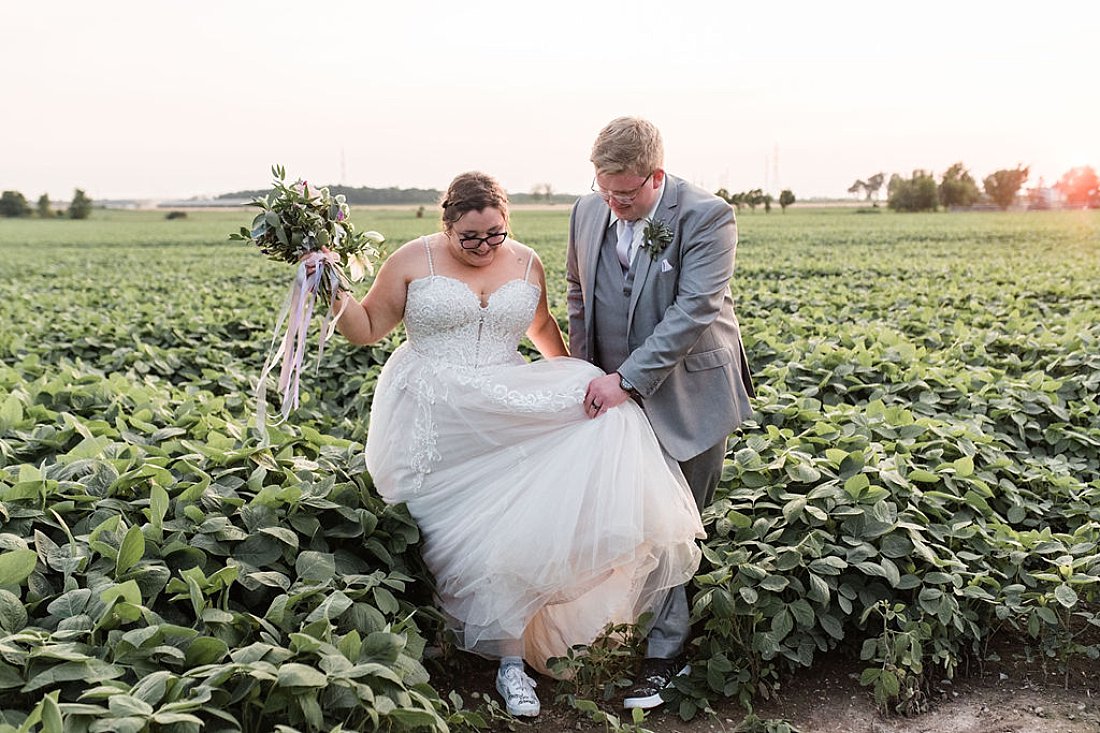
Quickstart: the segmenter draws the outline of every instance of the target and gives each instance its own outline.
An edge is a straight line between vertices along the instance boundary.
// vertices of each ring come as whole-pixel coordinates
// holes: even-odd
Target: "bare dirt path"
[[[843,662],[822,664],[785,682],[781,698],[761,704],[756,713],[762,718],[784,718],[804,733],[1100,733],[1100,663],[1079,664],[1069,677],[1044,673],[1038,664],[1017,660],[988,664],[982,672],[935,684],[928,712],[912,717],[888,716],[878,711],[867,688],[858,684],[858,665]],[[512,730],[521,733],[591,733],[608,730],[604,725],[591,722],[564,704],[555,702],[555,681],[540,677],[539,691],[544,713],[531,722],[498,721],[493,730]],[[643,726],[657,733],[734,733],[744,716],[744,711],[733,703],[722,703],[714,716],[699,716],[686,723],[672,712],[652,713]],[[493,696],[493,667],[475,664],[458,684],[469,706],[475,706],[487,695]],[[623,712],[609,707],[616,715]]]

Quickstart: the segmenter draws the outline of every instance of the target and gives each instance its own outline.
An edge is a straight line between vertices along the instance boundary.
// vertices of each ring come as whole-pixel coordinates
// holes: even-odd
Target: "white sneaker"
[[[505,701],[507,711],[510,715],[532,717],[540,714],[540,704],[533,688],[538,685],[533,678],[527,676],[522,665],[510,664],[499,668],[496,680],[496,688]]]

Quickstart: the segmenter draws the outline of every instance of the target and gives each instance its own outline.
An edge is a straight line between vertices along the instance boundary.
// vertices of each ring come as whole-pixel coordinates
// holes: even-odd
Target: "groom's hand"
[[[596,378],[589,382],[584,401],[585,412],[590,418],[594,418],[623,403],[629,398],[629,394],[621,388],[619,382],[620,378],[618,374],[614,373]]]

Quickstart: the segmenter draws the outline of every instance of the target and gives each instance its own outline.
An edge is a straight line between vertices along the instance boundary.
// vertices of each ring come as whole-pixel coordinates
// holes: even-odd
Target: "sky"
[[[122,0],[33,2],[9,0],[0,14],[0,67],[7,71],[0,96],[0,189],[65,201],[80,187],[93,199],[201,197],[270,185],[272,163],[316,184],[443,189],[457,172],[483,169],[516,193],[546,182],[563,194],[588,191],[592,176],[590,145],[603,125],[620,114],[646,117],[663,131],[666,170],[707,188],[791,190],[800,198],[845,196],[852,182],[879,172],[942,171],[961,160],[979,181],[994,170],[1026,165],[1049,185],[1074,165],[1100,166],[1100,96],[1096,62],[1100,33],[1100,2],[1087,0],[1036,2],[963,0],[911,2],[714,2],[462,0],[458,2],[339,0]]]

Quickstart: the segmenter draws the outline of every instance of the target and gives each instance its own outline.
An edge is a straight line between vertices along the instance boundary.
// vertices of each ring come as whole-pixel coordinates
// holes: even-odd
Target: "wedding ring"
[[[596,409],[598,411],[602,406],[602,405],[593,401],[592,403],[592,407]]]

